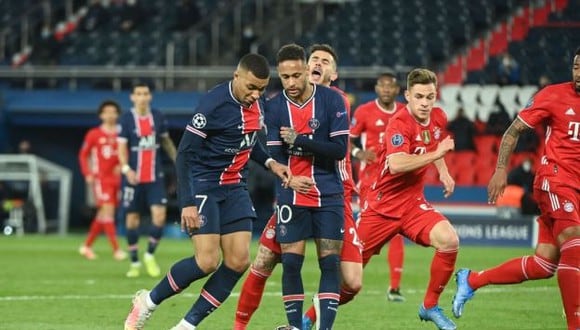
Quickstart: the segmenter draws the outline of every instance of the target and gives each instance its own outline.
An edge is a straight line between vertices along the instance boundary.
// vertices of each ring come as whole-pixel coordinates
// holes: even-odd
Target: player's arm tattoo
[[[258,253],[253,263],[253,268],[259,271],[271,272],[275,269],[276,264],[280,262],[280,255],[275,253],[266,247],[260,244],[259,247]]]
[[[340,240],[324,239],[316,239],[317,243],[318,255],[323,257],[332,254],[340,254],[342,246],[342,241]]]
[[[517,117],[508,128],[504,134],[499,147],[497,165],[496,163],[496,168],[501,168],[506,169],[509,164],[509,159],[516,145],[518,140],[521,133],[529,129],[529,127]]]

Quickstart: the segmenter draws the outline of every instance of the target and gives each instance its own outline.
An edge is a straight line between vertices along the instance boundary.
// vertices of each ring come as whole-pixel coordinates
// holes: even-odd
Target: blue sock
[[[207,281],[202,289],[200,296],[186,315],[184,319],[188,322],[196,326],[207,316],[220,306],[229,296],[232,290],[243,274],[243,272],[237,272],[229,268],[224,263],[223,262]]]
[[[127,229],[126,233],[127,237],[128,249],[130,254],[130,258],[131,262],[137,262],[139,261],[138,256],[138,246],[139,234],[138,229]]]
[[[159,304],[166,299],[180,292],[189,286],[193,282],[208,275],[203,272],[199,267],[194,257],[189,257],[179,261],[173,265],[167,274],[152,290],[150,294],[151,299],[155,304]]]
[[[339,255],[333,254],[319,259],[319,265],[321,272],[318,297],[320,304],[320,315],[318,316],[321,330],[329,330],[333,328],[333,324],[336,317],[338,306],[339,305],[340,291],[340,259]]]
[[[164,227],[160,226],[151,225],[149,235],[149,240],[147,252],[150,254],[154,253],[158,245],[163,233],[163,228]]]
[[[304,256],[302,255],[291,253],[282,253],[281,260],[283,266],[282,281],[282,291],[285,311],[290,325],[300,329],[302,326],[302,315],[304,296],[304,289],[301,274],[301,270],[304,260]]]

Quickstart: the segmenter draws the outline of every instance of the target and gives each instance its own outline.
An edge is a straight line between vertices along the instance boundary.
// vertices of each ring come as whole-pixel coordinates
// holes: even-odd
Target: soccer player
[[[332,329],[339,302],[340,283],[339,264],[344,229],[344,190],[339,168],[339,161],[346,157],[348,140],[348,113],[341,95],[327,87],[309,83],[309,68],[303,47],[294,44],[289,44],[282,47],[277,54],[278,72],[284,90],[266,104],[266,124],[268,128],[268,144],[273,156],[283,164],[288,164],[293,174],[310,177],[315,184],[305,195],[288,188],[280,188],[277,195],[277,212],[276,239],[281,244],[282,286],[284,306],[289,324],[298,328],[302,328],[302,311],[304,296],[304,290],[301,274],[307,238],[314,237],[317,248],[318,260],[321,273],[319,289],[317,297],[319,302],[319,321],[321,329]]]
[[[231,81],[216,86],[203,97],[193,115],[192,121],[187,125],[179,145],[177,161],[178,193],[181,209],[181,227],[190,233],[194,249],[194,256],[185,258],[175,263],[164,278],[150,291],[142,290],[137,293],[133,301],[133,307],[125,322],[125,329],[142,329],[150,314],[165,300],[187,288],[193,282],[212,274],[205,283],[197,300],[181,321],[173,329],[195,329],[202,320],[224,302],[237,282],[249,265],[249,250],[253,220],[256,216],[246,187],[247,163],[250,157],[271,170],[287,185],[291,179],[288,168],[271,159],[264,146],[256,139],[261,127],[263,104],[261,98],[269,81],[270,68],[266,59],[262,55],[248,54],[241,58]],[[220,250],[223,259],[220,264]]]
[[[81,170],[87,184],[91,186],[97,210],[95,217],[92,222],[85,243],[78,249],[81,255],[90,260],[96,259],[97,256],[92,249],[92,243],[103,230],[108,238],[113,249],[113,257],[117,260],[123,260],[127,258],[126,253],[120,249],[116,236],[115,221],[115,210],[118,204],[118,194],[120,186],[120,170],[117,152],[117,120],[121,111],[119,106],[116,102],[108,100],[101,103],[98,109],[98,114],[101,121],[101,125],[90,130],[86,134],[78,156]]]
[[[393,115],[405,105],[396,101],[396,97],[399,93],[400,89],[395,75],[391,73],[383,73],[378,76],[375,87],[377,98],[361,105],[355,110],[350,132],[351,150],[352,156],[360,160],[361,164],[358,175],[359,203],[363,208],[366,196],[379,171],[378,154],[382,149],[383,139],[388,122]],[[390,273],[390,284],[387,294],[388,301],[402,302],[406,300],[400,290],[400,285],[403,268],[404,252],[404,237],[396,234],[390,241],[387,256]]]
[[[261,236],[257,255],[250,269],[248,276],[244,282],[238,303],[234,329],[239,330],[245,330],[253,314],[260,304],[266,282],[275,267],[280,260],[281,250],[280,245],[276,240],[276,227],[277,217],[275,213],[270,219]],[[339,168],[344,187],[345,227],[340,263],[341,279],[340,304],[350,301],[362,286],[362,262],[361,247],[356,234],[356,227],[353,216],[351,204],[352,194],[355,189],[350,173],[352,173],[349,154],[347,157],[339,162]],[[338,78],[337,67],[337,55],[333,48],[326,44],[314,44],[309,49],[310,56],[308,62],[311,83],[329,87],[332,82]],[[313,305],[304,315],[302,329],[310,329],[313,323],[317,322],[317,316]],[[349,115],[350,113],[350,105],[345,94],[337,88],[331,87],[342,95]],[[293,188],[298,191],[305,187],[307,192],[310,187],[299,186]],[[298,177],[294,175],[292,183],[298,183]],[[312,181],[304,181],[304,185]]]
[[[539,204],[541,215],[538,219],[538,244],[533,255],[513,259],[493,268],[478,272],[460,268],[456,275],[457,290],[453,300],[453,312],[456,317],[461,317],[466,302],[472,298],[476,290],[490,284],[516,284],[524,281],[551,278],[556,272],[569,330],[580,330],[580,168],[577,163],[580,152],[580,48],[578,48],[573,59],[572,82],[549,85],[538,92],[518,115],[504,134],[500,145],[496,168],[488,186],[488,195],[489,203],[494,204],[507,185],[507,167],[512,153],[520,135],[526,131],[542,125],[546,125],[545,149],[538,166],[534,183],[534,195]]]
[[[154,253],[161,238],[166,219],[166,213],[167,195],[163,176],[161,154],[159,150],[160,145],[171,160],[175,161],[176,149],[169,135],[164,117],[160,111],[150,108],[152,97],[149,87],[144,84],[137,84],[133,88],[130,98],[133,104],[131,111],[123,114],[120,119],[121,129],[118,137],[119,159],[121,166],[121,171],[124,176],[122,182],[122,202],[126,216],[127,240],[129,249],[131,264],[126,276],[132,278],[140,276],[141,264],[138,257],[138,248],[140,217],[140,212],[144,212],[143,207],[149,207],[151,215],[152,222],[149,232],[148,248],[143,257],[147,273],[152,277],[159,277],[160,269],[154,257]]]
[[[401,234],[418,244],[435,247],[435,254],[431,264],[430,279],[423,302],[419,308],[419,316],[421,320],[432,321],[441,329],[456,329],[455,324],[444,315],[438,304],[439,297],[452,275],[458,251],[459,239],[454,229],[445,216],[434,209],[424,198],[424,175],[429,164],[433,163],[438,169],[444,188],[444,196],[447,197],[453,193],[455,182],[450,176],[443,158],[445,154],[454,149],[454,140],[444,135],[443,131],[447,125],[447,119],[443,109],[432,106],[436,100],[437,80],[436,75],[430,70],[418,68],[408,73],[405,97],[408,102],[407,106],[392,117],[387,126],[384,138],[384,150],[380,159],[380,169],[376,181],[367,194],[367,206],[363,209],[358,226],[358,232],[363,248],[363,264],[367,264],[371,257],[375,254],[396,234]]]

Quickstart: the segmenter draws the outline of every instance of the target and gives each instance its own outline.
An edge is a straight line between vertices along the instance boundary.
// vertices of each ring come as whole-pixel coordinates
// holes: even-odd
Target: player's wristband
[[[127,164],[126,164],[122,166],[121,169],[122,174],[127,174],[131,169],[131,167]]]
[[[269,158],[265,161],[264,166],[269,169],[270,168],[270,164],[275,161],[273,158]]]
[[[356,156],[361,149],[357,147],[356,147],[352,149],[351,154],[353,157],[357,157]]]

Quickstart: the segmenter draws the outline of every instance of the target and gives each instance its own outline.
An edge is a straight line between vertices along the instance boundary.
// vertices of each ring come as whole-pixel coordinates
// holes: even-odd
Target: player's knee
[[[527,277],[531,280],[542,279],[546,279],[552,277],[556,273],[557,267],[557,261],[552,261],[539,255],[535,255],[528,258],[526,265]]]
[[[244,257],[236,257],[224,259],[224,263],[228,266],[227,267],[237,272],[241,273],[246,271],[250,264],[250,261],[248,256]]]
[[[451,230],[447,230],[441,231],[438,235],[437,239],[433,242],[435,247],[439,250],[449,251],[450,250],[455,250],[459,248],[459,238],[455,231],[450,229]]]
[[[349,292],[354,295],[361,291],[362,287],[362,278],[360,277],[350,277],[346,279],[343,279],[342,288],[344,290]]]
[[[304,256],[299,254],[291,253],[283,253],[281,256],[281,261],[283,265],[284,271],[284,272],[289,273],[294,273],[299,274],[302,268],[302,267],[304,260]]]
[[[196,254],[195,258],[197,263],[199,267],[203,272],[207,274],[212,273],[216,270],[219,264],[220,260],[219,255],[218,255],[206,253],[204,254]]]
[[[340,258],[339,255],[335,254],[331,254],[326,256],[319,259],[319,266],[321,271],[335,271],[339,269]]]

